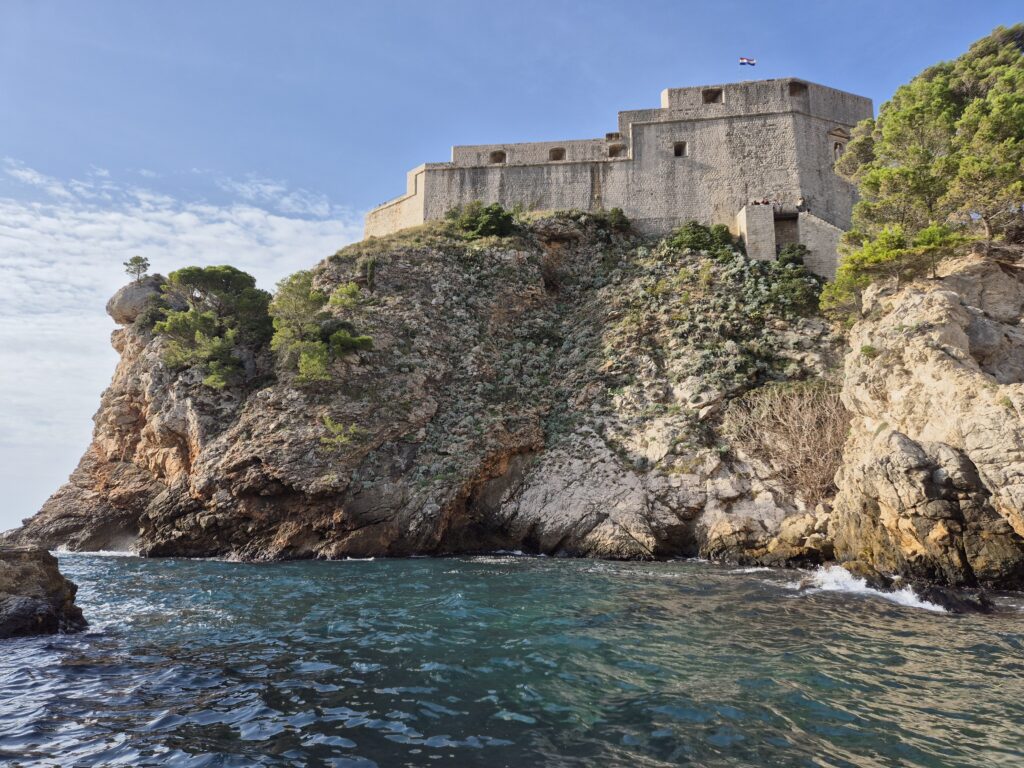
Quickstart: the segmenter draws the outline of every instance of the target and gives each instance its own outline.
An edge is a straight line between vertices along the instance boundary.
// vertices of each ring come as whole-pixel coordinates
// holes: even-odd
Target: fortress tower
[[[691,218],[707,224],[725,224],[744,239],[751,258],[773,259],[784,245],[800,242],[809,247],[808,268],[828,278],[835,274],[837,240],[848,227],[856,190],[832,171],[833,162],[844,150],[854,124],[874,114],[870,99],[792,78],[663,90],[660,108],[619,112],[617,131],[597,139],[453,147],[451,163],[426,163],[407,173],[407,193],[368,212],[364,234],[375,237],[442,217],[452,208],[475,200],[536,210],[621,208],[640,231],[662,235]]]

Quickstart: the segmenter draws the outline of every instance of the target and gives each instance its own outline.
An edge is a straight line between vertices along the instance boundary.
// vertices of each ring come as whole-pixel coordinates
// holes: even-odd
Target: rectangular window
[[[675,157],[685,157],[687,154],[687,143],[684,141],[678,141],[673,144],[673,152]]]
[[[704,104],[723,103],[723,92],[721,88],[711,88],[702,90],[702,99]]]

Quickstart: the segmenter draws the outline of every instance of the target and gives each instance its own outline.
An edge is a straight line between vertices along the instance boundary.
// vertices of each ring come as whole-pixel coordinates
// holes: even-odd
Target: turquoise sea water
[[[14,766],[906,766],[1024,766],[1024,596],[1003,596],[998,616],[952,616],[924,607],[907,594],[886,600],[832,570],[814,574],[719,567],[697,562],[621,563],[503,556],[466,558],[253,564],[62,555],[61,568],[80,585],[79,601],[93,628],[83,635],[10,641],[0,645],[0,764]]]

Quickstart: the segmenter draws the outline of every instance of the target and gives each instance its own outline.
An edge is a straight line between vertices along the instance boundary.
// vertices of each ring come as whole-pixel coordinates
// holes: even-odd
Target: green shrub
[[[340,284],[332,293],[330,298],[313,287],[313,272],[300,271],[281,281],[270,306],[274,329],[271,348],[275,353],[279,367],[286,370],[298,370],[297,382],[306,384],[331,380],[330,362],[351,352],[373,348],[370,336],[356,335],[352,324],[334,317],[328,312],[328,308],[346,309],[355,306],[359,299],[360,289],[355,282]]]
[[[319,341],[313,342],[302,342],[296,345],[295,349],[298,354],[298,381],[302,383],[310,383],[328,381],[332,378],[329,369],[330,353],[326,344]]]
[[[806,246],[800,243],[785,245],[778,254],[777,261],[783,265],[793,264],[803,266],[805,262],[806,257],[809,252]]]
[[[732,235],[728,227],[723,224],[715,224],[710,229],[711,240],[715,246],[720,247],[732,248],[734,244]]]
[[[845,239],[848,248],[852,248],[841,260],[834,280],[826,286],[821,295],[821,310],[835,320],[850,322],[859,312],[860,298],[865,288],[877,279],[884,278],[896,279],[896,288],[904,281],[927,275],[933,275],[938,262],[956,246],[964,242],[966,238],[943,225],[932,224],[919,230],[911,240],[900,225],[884,227],[878,235],[872,238],[857,232],[848,233]]]
[[[334,421],[330,416],[324,415],[322,422],[327,432],[327,436],[321,438],[321,445],[331,450],[339,450],[351,444],[353,440],[360,438],[366,433],[355,424],[347,425]]]
[[[870,360],[875,358],[879,356],[880,352],[877,348],[871,345],[863,345],[860,349],[860,354],[864,357]]]
[[[256,345],[265,343],[273,333],[268,308],[270,294],[255,287],[255,277],[228,265],[207,267],[188,267],[172,272],[162,290],[169,299],[175,299],[187,305],[190,310],[213,312],[220,324],[238,332],[238,342]]]
[[[624,233],[630,231],[632,224],[621,208],[616,207],[606,211],[594,211],[589,214],[600,226],[610,231]]]
[[[727,255],[737,250],[737,246],[727,226],[719,224],[709,227],[696,221],[691,220],[675,230],[668,238],[668,243],[674,247],[683,250],[700,251],[715,255]]]
[[[162,294],[155,294],[148,299],[143,309],[133,322],[133,326],[136,330],[146,332],[153,331],[156,324],[166,318],[166,314],[170,309],[165,300]]]
[[[330,335],[329,342],[331,351],[335,356],[340,357],[351,352],[355,351],[372,349],[373,343],[371,337],[363,335],[357,336],[353,336],[348,330],[339,330]]]
[[[354,282],[349,282],[338,286],[332,293],[328,303],[332,307],[343,309],[349,309],[355,307],[358,303],[361,291],[358,285]]]
[[[163,355],[164,363],[173,368],[202,367],[205,385],[219,389],[237,382],[245,373],[237,349],[241,345],[258,348],[268,340],[272,328],[268,312],[269,294],[255,287],[255,278],[233,267],[224,265],[211,267],[189,267],[170,273],[167,283],[161,287],[161,297],[151,302],[136,324],[152,322],[152,332],[167,339]],[[170,309],[171,305],[185,306],[185,309]]]
[[[446,214],[446,219],[454,230],[465,238],[471,240],[490,236],[505,237],[516,233],[518,229],[513,213],[497,203],[486,205],[479,201],[475,201],[452,209]]]

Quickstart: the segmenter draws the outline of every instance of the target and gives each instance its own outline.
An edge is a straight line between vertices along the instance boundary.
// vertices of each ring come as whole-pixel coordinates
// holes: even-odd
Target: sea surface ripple
[[[80,586],[79,602],[92,627],[84,634],[8,641],[0,645],[0,764],[12,766],[526,766],[1021,766],[1024,761],[1024,615],[1021,596],[1002,596],[996,616],[951,616],[905,597],[885,599],[830,571],[813,574],[719,567],[699,562],[627,563],[503,556],[427,559],[252,564],[61,554],[62,570]]]

